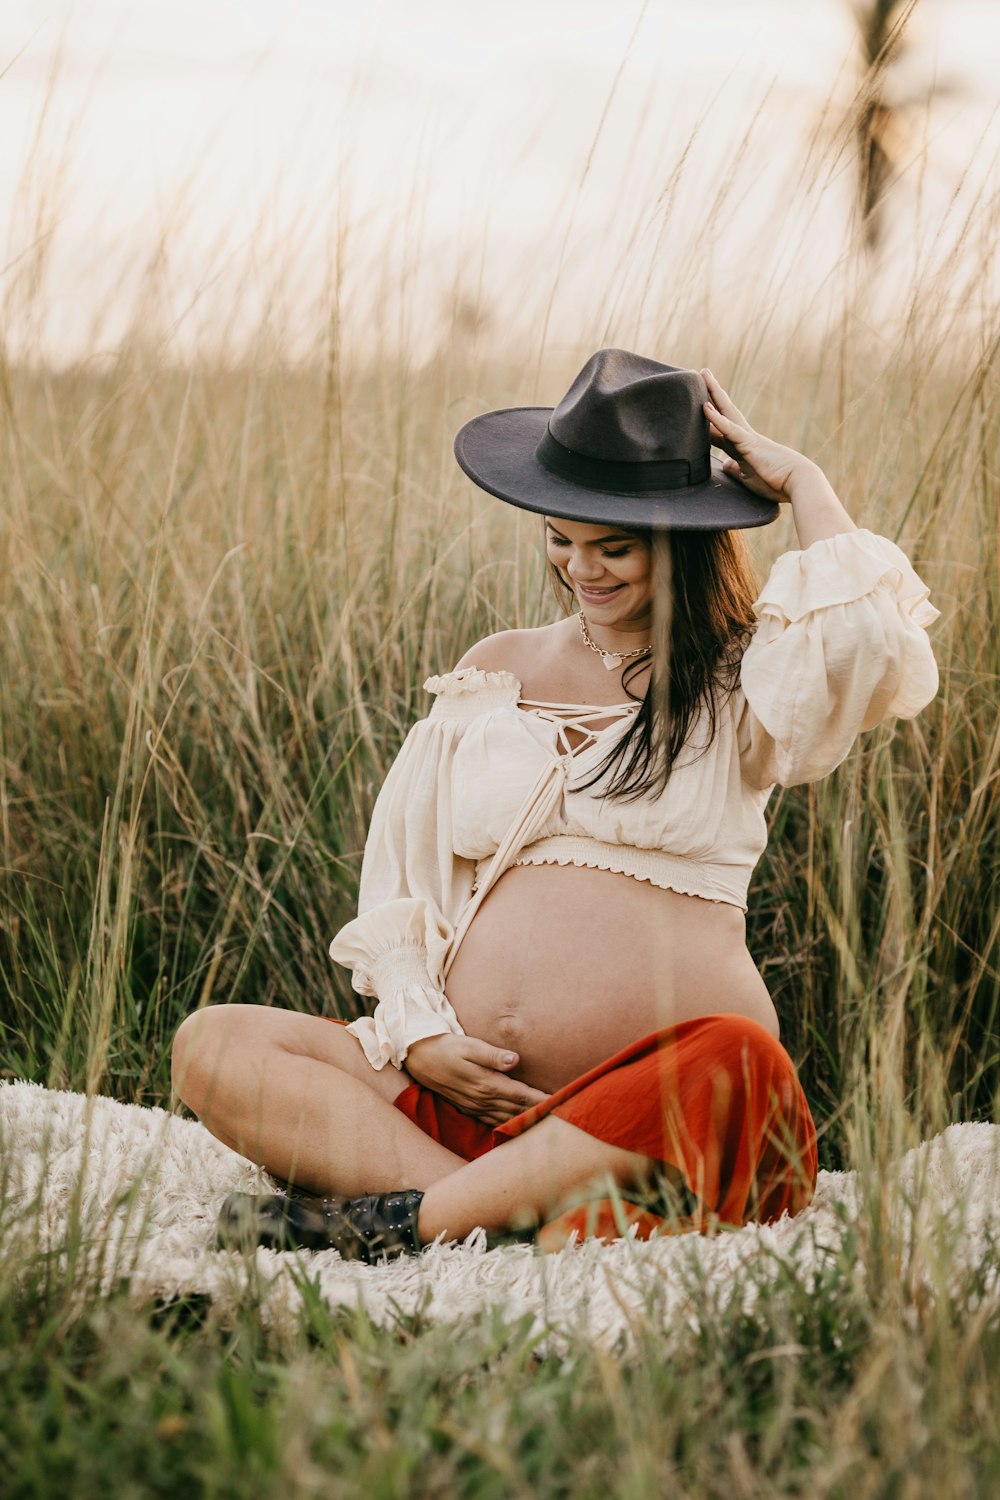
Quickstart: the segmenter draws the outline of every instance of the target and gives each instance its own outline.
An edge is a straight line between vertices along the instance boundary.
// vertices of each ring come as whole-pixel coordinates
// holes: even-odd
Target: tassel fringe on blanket
[[[39,1256],[57,1259],[82,1294],[95,1295],[125,1282],[137,1303],[207,1296],[223,1315],[253,1299],[269,1326],[293,1326],[306,1290],[333,1308],[363,1309],[376,1323],[393,1326],[407,1316],[453,1324],[488,1309],[499,1309],[509,1323],[531,1314],[537,1328],[539,1350],[559,1352],[581,1337],[615,1348],[628,1348],[639,1325],[661,1334],[698,1324],[712,1306],[730,1306],[735,1296],[748,1313],[761,1293],[792,1280],[807,1290],[832,1273],[864,1278],[866,1224],[892,1239],[901,1279],[936,1297],[974,1286],[976,1300],[1000,1302],[1000,1126],[960,1123],[905,1153],[874,1186],[854,1173],[821,1172],[814,1201],[796,1217],[709,1235],[585,1241],[545,1256],[526,1243],[489,1249],[478,1230],[462,1244],[434,1244],[416,1256],[372,1266],[342,1261],[335,1251],[239,1254],[216,1249],[216,1216],[223,1199],[231,1192],[271,1192],[277,1187],[266,1173],[216,1141],[200,1124],[165,1112],[22,1083],[0,1084],[0,1267],[26,1276]]]

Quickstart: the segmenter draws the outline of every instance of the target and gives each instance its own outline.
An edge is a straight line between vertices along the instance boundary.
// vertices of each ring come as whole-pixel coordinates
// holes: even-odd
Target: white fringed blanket
[[[126,1279],[136,1299],[208,1295],[223,1311],[252,1295],[273,1325],[294,1318],[306,1277],[330,1306],[361,1307],[379,1323],[392,1324],[407,1314],[451,1322],[497,1305],[508,1322],[533,1313],[541,1345],[558,1349],[577,1337],[625,1346],[637,1320],[667,1330],[695,1320],[715,1292],[724,1300],[737,1286],[748,1305],[768,1280],[790,1273],[807,1287],[843,1251],[846,1237],[872,1213],[854,1173],[821,1173],[814,1203],[797,1218],[716,1235],[574,1244],[558,1254],[542,1255],[526,1244],[487,1250],[479,1232],[460,1245],[433,1245],[419,1255],[372,1267],[342,1261],[336,1252],[279,1254],[262,1250],[250,1259],[214,1249],[216,1212],[229,1191],[274,1190],[266,1174],[216,1141],[199,1124],[150,1109],[15,1082],[0,1086],[0,1251],[9,1267],[11,1253],[28,1266],[34,1253],[62,1252],[82,1291],[96,1291]],[[975,1271],[989,1297],[1000,1297],[1000,1125],[962,1124],[905,1154],[885,1186],[880,1217],[899,1236],[901,1273],[924,1282],[933,1294]],[[844,1274],[859,1274],[860,1262],[843,1257]]]

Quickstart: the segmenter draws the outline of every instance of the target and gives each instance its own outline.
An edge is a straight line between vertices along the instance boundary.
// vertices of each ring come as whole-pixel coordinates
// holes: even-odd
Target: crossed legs
[[[410,1080],[404,1071],[372,1069],[353,1035],[321,1018],[252,1005],[212,1006],[187,1018],[176,1035],[173,1057],[174,1090],[217,1138],[277,1176],[317,1194],[354,1196],[412,1187],[423,1191],[417,1231],[425,1244],[439,1235],[461,1239],[477,1226],[498,1231],[544,1221],[595,1184],[626,1186],[646,1180],[652,1165],[649,1159],[607,1144],[555,1116],[546,1117],[523,1135],[470,1163],[433,1141],[393,1105]]]

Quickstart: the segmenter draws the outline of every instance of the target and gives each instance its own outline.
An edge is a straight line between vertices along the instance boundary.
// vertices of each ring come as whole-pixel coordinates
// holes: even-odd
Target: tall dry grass
[[[325,948],[352,908],[367,817],[378,785],[411,721],[423,712],[422,678],[449,666],[481,633],[548,617],[535,527],[472,490],[449,456],[452,431],[473,410],[519,400],[520,371],[470,359],[459,343],[417,367],[401,359],[322,367],[170,370],[127,355],[105,371],[5,369],[0,567],[3,579],[1,767],[3,1020],[8,1073],[145,1100],[165,1098],[168,1039],[183,1014],[208,1000],[250,1000],[346,1015],[356,1002]],[[842,768],[816,787],[779,790],[770,804],[771,844],[753,883],[748,937],[832,1145],[843,1142],[843,1109],[864,1063],[885,1071],[920,1129],[991,1109],[997,1085],[997,624],[1000,581],[994,453],[999,425],[996,344],[989,329],[978,354],[915,342],[912,328],[881,352],[845,321],[821,358],[790,346],[730,382],[760,426],[815,453],[859,523],[903,541],[943,613],[932,632],[942,675],[939,698],[913,723],[893,722],[863,737]],[[753,539],[763,569],[795,538],[788,518]],[[559,391],[586,350],[553,359],[552,389]],[[740,349],[712,363],[725,375],[748,360]]]
[[[960,1221],[934,1245],[910,1244],[891,1202],[891,1160],[951,1118],[996,1117],[998,1080],[997,702],[1000,679],[999,399],[994,205],[977,200],[947,253],[896,294],[896,316],[879,321],[869,276],[847,257],[822,315],[789,315],[778,257],[739,302],[713,284],[713,247],[745,165],[743,141],[695,233],[681,211],[693,139],[623,237],[621,257],[580,316],[578,343],[514,348],[473,267],[460,266],[435,352],[411,338],[412,280],[373,265],[367,338],[346,333],[351,226],[340,226],[311,357],[288,363],[280,323],[281,265],[265,264],[267,319],[244,354],[174,360],[166,331],[168,244],[149,262],[131,331],[108,355],[59,371],[25,355],[0,361],[0,1035],[3,1075],[165,1103],[170,1039],[182,1016],[208,1001],[239,1000],[348,1015],[357,1001],[325,954],[330,937],[351,914],[370,804],[410,723],[426,709],[420,685],[488,631],[549,618],[536,524],[473,491],[451,460],[452,432],[485,407],[554,399],[593,347],[617,342],[683,365],[711,364],[758,425],[821,461],[857,521],[902,542],[943,613],[931,632],[942,673],[939,696],[917,720],[874,730],[822,784],[777,791],[769,807],[771,843],[752,884],[748,936],[821,1126],[824,1162],[858,1169],[863,1212],[820,1284],[807,1292],[780,1268],[763,1267],[756,1312],[720,1305],[664,1359],[653,1319],[630,1366],[587,1348],[539,1361],[528,1328],[497,1316],[454,1334],[419,1323],[387,1332],[311,1300],[298,1343],[279,1350],[251,1304],[234,1329],[194,1302],[138,1312],[118,1297],[86,1308],[73,1277],[73,1223],[65,1257],[0,1255],[0,1437],[15,1461],[14,1493],[91,1493],[125,1481],[137,1492],[583,1494],[990,1496],[999,1475],[994,1255],[956,1290],[950,1274]],[[5,324],[42,328],[50,222],[29,212],[39,248],[8,275]],[[538,328],[555,327],[573,244],[573,193],[560,249],[534,288]],[[820,203],[853,141],[805,140],[802,195]],[[762,570],[795,539],[788,517],[752,539]],[[934,1298],[902,1271],[925,1267]]]

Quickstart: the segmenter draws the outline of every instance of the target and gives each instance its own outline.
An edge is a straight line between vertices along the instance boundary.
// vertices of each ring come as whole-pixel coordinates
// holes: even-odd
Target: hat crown
[[[548,425],[550,433],[562,446],[580,455],[608,462],[644,463],[675,459],[707,460],[710,445],[708,423],[701,406],[708,397],[707,384],[697,371],[665,365],[622,349],[601,349],[589,359],[551,415]]]

